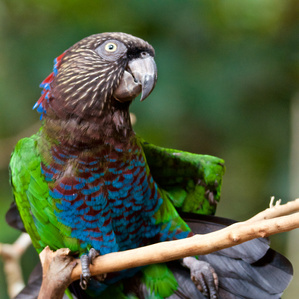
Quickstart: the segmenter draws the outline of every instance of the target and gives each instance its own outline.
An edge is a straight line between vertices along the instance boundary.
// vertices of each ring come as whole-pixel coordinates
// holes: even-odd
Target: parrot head
[[[152,46],[143,40],[128,34],[117,32],[115,33],[106,33],[96,34],[85,38],[75,44],[55,59],[54,69],[52,73],[42,82],[41,87],[43,88],[42,95],[34,107],[46,117],[54,119],[64,119],[77,118],[78,120],[97,119],[102,118],[119,110],[128,110],[129,104],[140,94],[143,101],[151,92],[156,84],[157,76],[157,70],[154,58],[154,50]]]

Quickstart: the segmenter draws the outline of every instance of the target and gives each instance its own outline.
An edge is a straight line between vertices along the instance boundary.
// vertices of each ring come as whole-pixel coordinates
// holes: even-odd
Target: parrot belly
[[[78,160],[76,172],[68,170],[68,166],[63,165],[66,170],[61,178],[57,179],[54,184],[49,182],[50,190],[49,194],[56,201],[56,209],[55,214],[59,222],[71,229],[71,237],[79,240],[81,249],[88,249],[92,247],[102,254],[133,248],[151,243],[154,238],[159,234],[161,227],[153,217],[163,202],[155,182],[150,174],[141,150],[138,147],[125,153],[119,149],[113,151],[104,158],[91,158]],[[59,163],[64,164],[65,154],[54,150],[56,154],[55,165],[46,166],[42,162],[42,172],[49,181],[55,177],[55,171],[58,167]]]

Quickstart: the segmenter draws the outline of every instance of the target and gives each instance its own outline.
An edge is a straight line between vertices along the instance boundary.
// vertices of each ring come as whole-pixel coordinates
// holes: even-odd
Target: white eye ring
[[[105,45],[105,49],[106,51],[112,53],[110,52],[115,52],[117,49],[117,45],[114,43],[110,42]]]

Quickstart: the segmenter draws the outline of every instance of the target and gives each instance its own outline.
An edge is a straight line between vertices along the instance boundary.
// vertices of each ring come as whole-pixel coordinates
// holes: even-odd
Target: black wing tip
[[[15,202],[12,202],[9,209],[6,214],[5,217],[7,223],[12,227],[23,232],[26,232],[25,228],[18,210],[17,206]]]

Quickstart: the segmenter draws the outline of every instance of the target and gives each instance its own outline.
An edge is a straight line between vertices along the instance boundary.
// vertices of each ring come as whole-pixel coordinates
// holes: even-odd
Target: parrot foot
[[[80,257],[82,268],[82,273],[80,276],[80,287],[84,290],[86,290],[87,289],[88,283],[91,277],[89,266],[96,257],[99,256],[99,253],[93,248],[92,247],[89,251],[88,255],[83,255]],[[102,281],[106,278],[107,274],[104,274],[96,276],[97,280]]]
[[[183,265],[190,269],[190,273],[191,279],[202,294],[206,296],[210,299],[218,299],[218,277],[215,271],[208,262],[200,261],[193,257],[187,257],[183,259]]]

